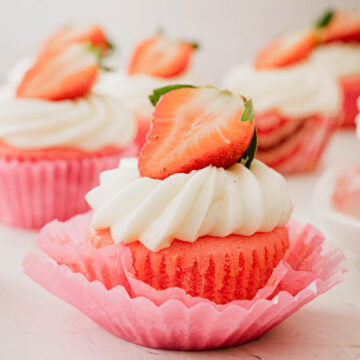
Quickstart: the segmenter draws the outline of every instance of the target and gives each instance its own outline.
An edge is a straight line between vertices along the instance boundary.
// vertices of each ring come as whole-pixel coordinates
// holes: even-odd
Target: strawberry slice
[[[215,88],[205,88],[183,87],[178,89],[172,90],[161,97],[154,111],[152,124],[145,144],[138,159],[138,168],[141,176],[162,179],[176,173],[185,173],[211,165],[219,167],[228,167],[237,162],[248,149],[254,133],[253,113],[251,100],[244,102],[242,97],[234,95],[228,91],[220,91]]]
[[[354,41],[360,41],[360,14],[355,12],[347,11],[337,11],[336,13],[328,12],[325,16],[327,15],[327,21],[321,28],[321,35],[322,42],[327,43],[335,41],[341,41],[345,42]],[[319,22],[321,26],[321,19]]]
[[[307,30],[284,35],[275,39],[257,55],[255,62],[255,66],[257,69],[276,68],[287,66],[302,60],[307,57],[316,45],[317,41],[316,32],[311,29],[307,29]]]
[[[40,54],[39,53],[39,58],[48,57],[55,55],[66,47],[71,44],[78,43],[83,43],[87,42],[101,49],[103,53],[106,53],[112,46],[107,39],[103,30],[100,26],[96,25],[91,25],[83,27],[71,25],[67,25],[60,28],[51,35],[45,43],[43,48]]]
[[[98,71],[98,60],[96,55],[89,48],[88,44],[74,44],[67,47],[56,56],[44,59],[40,59],[28,70],[18,88],[16,93],[17,97],[26,98],[35,98],[47,100],[57,100],[72,99],[87,94],[94,83],[96,79]]]
[[[166,78],[178,75],[185,71],[191,58],[193,51],[197,46],[191,43],[166,38],[161,35],[156,35],[140,43],[136,48],[131,59],[128,71],[130,75],[141,73],[148,74],[154,76]]]

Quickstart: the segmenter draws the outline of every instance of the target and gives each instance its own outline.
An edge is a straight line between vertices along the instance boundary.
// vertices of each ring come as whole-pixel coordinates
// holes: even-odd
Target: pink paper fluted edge
[[[32,160],[0,157],[0,221],[11,226],[34,229],[39,229],[53,219],[67,220],[74,215],[88,211],[89,207],[84,197],[86,193],[98,184],[99,174],[103,171],[116,167],[122,157],[135,156],[138,151],[138,147],[135,143],[119,150],[116,154],[98,156],[94,155],[83,158],[55,159],[46,159]]]
[[[345,269],[343,253],[338,249],[328,244],[323,244],[324,239],[320,232],[310,225],[303,226],[293,220],[288,224],[292,247],[275,270],[267,286],[260,290],[255,298],[249,301],[234,301],[224,305],[218,305],[208,300],[191,297],[176,287],[159,292],[132,277],[131,260],[128,248],[121,246],[111,246],[98,250],[94,249],[83,240],[92,214],[85,214],[77,217],[66,223],[55,222],[48,225],[43,230],[38,244],[41,249],[55,258],[55,260],[44,254],[29,254],[24,261],[24,272],[47,290],[80,310],[97,323],[112,333],[134,343],[157,348],[192,350],[209,349],[236,345],[256,338],[275,326],[301,307],[342,280]],[[74,273],[70,269],[76,262],[79,272]],[[109,276],[110,271],[114,271],[115,276]],[[292,263],[296,270],[292,269],[288,262]],[[115,282],[122,285],[113,286]]]

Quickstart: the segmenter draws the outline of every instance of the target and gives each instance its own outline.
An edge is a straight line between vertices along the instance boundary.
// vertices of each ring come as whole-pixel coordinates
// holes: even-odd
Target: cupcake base
[[[53,219],[66,220],[75,215],[88,211],[89,207],[84,197],[87,192],[98,184],[99,174],[103,171],[116,167],[122,157],[133,156],[137,154],[137,146],[133,145],[114,154],[102,155],[89,155],[88,157],[56,159],[26,159],[4,156],[0,158],[0,222],[17,227],[33,229],[39,229]]]
[[[86,239],[92,214],[84,214],[76,217],[65,223],[53,222],[47,225],[41,232],[38,243],[39,248],[45,253],[28,255],[23,263],[25,273],[47,290],[80,310],[98,324],[117,336],[137,344],[156,348],[190,350],[212,349],[237,345],[255,339],[271,329],[307,303],[342,281],[344,270],[344,258],[340,250],[324,243],[324,239],[320,232],[310,225],[302,225],[294,221],[288,223],[290,246],[283,259],[274,270],[267,284],[259,290],[253,299],[232,301],[224,305],[219,305],[209,300],[188,295],[181,289],[175,287],[164,290],[156,290],[131,275],[133,271],[131,255],[128,247],[118,244],[95,249]]]

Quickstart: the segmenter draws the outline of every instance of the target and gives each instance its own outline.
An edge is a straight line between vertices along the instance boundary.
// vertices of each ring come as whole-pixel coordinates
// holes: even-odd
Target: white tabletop
[[[194,352],[180,352],[155,350],[134,345],[112,335],[94,323],[74,308],[53,296],[22,274],[21,262],[28,252],[37,250],[35,246],[36,232],[17,230],[1,226],[0,234],[0,360],[49,360],[64,359],[68,360],[147,359],[230,359],[301,360],[324,359],[329,360],[342,359],[351,360],[360,359],[360,260],[350,259],[348,265],[349,271],[345,276],[345,281],[303,308],[259,340],[234,348],[214,351]],[[356,140],[353,132],[338,132],[332,140],[323,160],[323,164],[315,174],[288,177],[290,193],[296,207],[294,217],[317,224],[317,220],[313,212],[311,203],[313,190],[316,179],[325,167],[335,163],[357,160],[360,162],[360,144]]]

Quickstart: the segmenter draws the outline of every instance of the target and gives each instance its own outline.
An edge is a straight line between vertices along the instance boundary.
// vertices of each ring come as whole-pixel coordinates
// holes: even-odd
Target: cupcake
[[[324,70],[320,67],[312,64],[302,62],[295,65],[271,69],[258,69],[252,64],[237,65],[228,71],[223,80],[223,86],[235,92],[243,93],[253,98],[255,108],[255,120],[258,136],[258,145],[257,158],[281,173],[288,174],[307,172],[315,169],[332,132],[340,106],[340,92],[335,80]]]
[[[95,87],[95,91],[104,94],[111,94],[120,97],[134,113],[138,123],[138,133],[136,141],[141,147],[144,144],[147,132],[149,130],[153,107],[148,98],[153,89],[162,87],[166,85],[172,85],[180,83],[185,84],[199,84],[199,79],[188,71],[189,69],[194,52],[198,46],[197,44],[170,38],[162,34],[157,34],[143,41],[136,46],[131,56],[127,70],[118,70],[102,74],[99,79],[98,83]]]
[[[53,222],[42,230],[38,245],[45,254],[29,254],[24,263],[24,272],[51,292],[75,306],[111,332],[132,342],[152,347],[179,349],[205,349],[236,345],[259,337],[303,305],[341,280],[343,271],[343,257],[339,250],[323,244],[323,236],[315,229],[289,220],[293,208],[282,176],[258,160],[253,160],[256,149],[256,132],[254,128],[252,102],[240,96],[210,88],[179,87],[156,89],[150,99],[156,105],[149,134],[138,159],[123,159],[118,168],[101,173],[99,186],[89,192],[86,197],[94,212],[76,217],[65,223]]]
[[[3,97],[0,103],[0,196],[3,200],[0,204],[0,222],[14,226],[37,229],[52,219],[66,220],[74,215],[88,210],[88,206],[84,200],[84,195],[97,184],[99,173],[116,165],[122,156],[128,156],[137,152],[137,148],[132,142],[135,131],[133,115],[115,98],[93,94],[91,89],[96,80],[99,67],[97,54],[100,49],[90,44],[73,43],[48,53],[41,55],[27,72],[16,90],[16,96]]]

